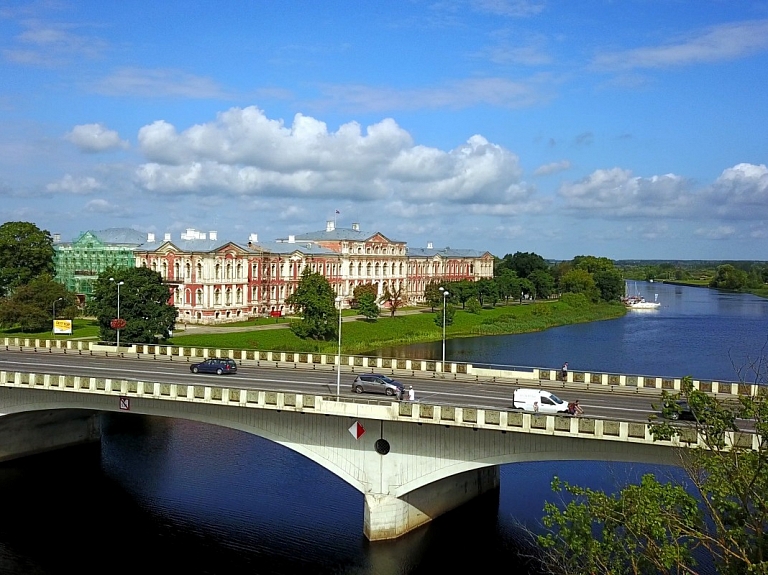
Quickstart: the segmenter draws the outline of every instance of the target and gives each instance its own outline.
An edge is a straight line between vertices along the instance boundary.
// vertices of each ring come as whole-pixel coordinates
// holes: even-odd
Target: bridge
[[[524,413],[502,405],[498,407],[479,406],[469,401],[435,401],[399,402],[345,394],[258,388],[247,379],[213,376],[205,379],[189,375],[188,357],[147,353],[143,350],[127,355],[89,349],[69,350],[52,345],[26,346],[7,345],[0,367],[22,363],[24,368],[0,370],[0,460],[100,439],[100,414],[108,412],[179,418],[232,428],[268,439],[300,453],[338,476],[364,494],[364,534],[371,540],[395,538],[489,490],[499,488],[499,465],[523,461],[588,460],[677,464],[681,448],[702,444],[692,427],[671,441],[653,441],[647,422],[604,417],[573,417]],[[290,372],[297,383],[306,383],[325,364],[321,379],[328,380],[336,366],[310,361],[300,371],[294,362],[277,362],[275,368]],[[735,434],[729,439],[735,444],[757,447],[758,437],[750,434]],[[143,379],[107,376],[124,364]],[[543,384],[528,374],[528,381],[509,376],[510,381],[528,386]],[[714,382],[720,393],[746,391]],[[579,386],[585,394],[588,383],[566,381],[557,385]],[[148,376],[173,363],[172,373]],[[497,390],[502,373],[489,376]],[[631,390],[632,395],[642,395],[643,387]],[[277,381],[278,387],[290,387],[294,384]],[[51,356],[60,373],[52,372]],[[136,365],[154,366],[140,372]],[[93,370],[94,376],[75,375]],[[240,360],[245,372],[249,360]],[[440,381],[437,386],[459,385]],[[680,387],[675,379],[668,385]]]

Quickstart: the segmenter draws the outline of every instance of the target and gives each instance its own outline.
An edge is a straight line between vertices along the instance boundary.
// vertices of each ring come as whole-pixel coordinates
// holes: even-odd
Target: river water
[[[501,469],[501,492],[477,500],[396,541],[368,543],[362,534],[363,497],[346,483],[297,454],[262,439],[239,432],[185,421],[118,415],[106,419],[102,446],[86,446],[1,464],[0,573],[17,575],[159,572],[193,574],[427,574],[461,569],[486,570],[501,565],[510,573],[527,573],[520,524],[537,530],[545,500],[553,498],[548,484],[555,474],[571,482],[609,490],[636,479],[650,468],[641,465],[540,463],[508,465]],[[768,336],[768,299],[660,284],[637,283],[637,290],[651,300],[656,292],[663,306],[654,312],[632,312],[621,319],[553,329],[542,333],[447,341],[447,359],[489,364],[556,367],[569,360],[570,369],[660,375],[690,374],[702,379],[735,380],[736,369],[759,357]],[[441,343],[397,350],[397,355],[440,358]],[[675,469],[655,468],[654,473],[676,475]]]

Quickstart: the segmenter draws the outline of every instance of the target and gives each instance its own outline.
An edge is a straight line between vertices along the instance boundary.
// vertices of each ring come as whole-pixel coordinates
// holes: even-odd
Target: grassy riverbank
[[[446,327],[446,337],[450,338],[523,333],[538,331],[558,326],[617,318],[625,314],[626,310],[621,304],[572,305],[559,301],[520,305],[500,306],[475,314],[460,310],[456,311],[453,324]],[[374,322],[359,320],[344,323],[342,329],[342,351],[348,355],[384,347],[407,345],[416,343],[442,340],[442,324],[434,323],[435,313],[425,310],[419,313],[391,317],[382,317]],[[172,345],[206,347],[226,349],[250,349],[323,353],[336,353],[337,341],[326,342],[302,340],[287,329],[176,336],[171,341]]]

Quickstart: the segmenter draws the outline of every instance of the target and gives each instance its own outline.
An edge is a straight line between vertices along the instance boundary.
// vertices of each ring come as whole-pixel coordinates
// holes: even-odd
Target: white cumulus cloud
[[[558,192],[569,209],[604,215],[619,217],[666,216],[680,216],[689,209],[695,200],[689,190],[689,183],[685,178],[672,174],[644,178],[632,176],[631,171],[618,168],[596,170],[585,178],[577,182],[569,182],[562,184]]]
[[[93,177],[89,176],[79,177],[74,177],[69,174],[67,174],[55,182],[50,183],[46,185],[46,190],[50,192],[62,192],[81,195],[92,193],[102,188],[101,183]]]
[[[146,190],[167,194],[194,194],[217,193],[231,196],[345,198],[357,201],[408,201],[412,205],[447,202],[471,205],[475,211],[501,211],[513,213],[531,209],[534,190],[520,181],[522,172],[517,155],[477,134],[460,146],[448,151],[414,144],[411,135],[390,118],[363,128],[356,122],[345,123],[333,132],[320,120],[298,113],[291,124],[268,118],[258,107],[231,108],[219,114],[214,121],[192,126],[182,131],[166,121],[158,121],[140,128],[138,136],[139,146],[148,161],[136,169],[136,182]]]
[[[128,142],[121,139],[118,132],[106,128],[103,124],[97,123],[77,125],[64,136],[82,151],[88,153],[96,153],[121,148],[129,148]]]

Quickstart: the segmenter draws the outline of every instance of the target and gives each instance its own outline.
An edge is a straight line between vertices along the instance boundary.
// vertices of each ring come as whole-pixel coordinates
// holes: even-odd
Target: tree
[[[376,300],[376,295],[369,290],[366,290],[361,293],[357,300],[357,307],[359,312],[369,320],[375,320],[380,315],[380,309]]]
[[[748,281],[748,274],[743,270],[738,269],[730,264],[725,264],[717,267],[716,274],[710,282],[709,287],[721,289],[737,290],[745,287]]]
[[[587,271],[583,269],[574,268],[563,275],[560,280],[560,286],[561,292],[582,293],[586,295],[590,301],[596,302],[599,297],[595,282],[591,274]]]
[[[498,286],[499,296],[508,302],[510,298],[516,300],[520,298],[520,283],[516,273],[506,268],[500,275],[495,278]]]
[[[386,286],[382,295],[379,299],[379,302],[389,307],[391,317],[394,317],[397,310],[405,305],[407,298],[407,294],[404,284],[399,284],[396,288],[389,285]]]
[[[159,273],[144,267],[137,268],[111,268],[100,274],[94,285],[93,299],[88,305],[88,312],[97,318],[100,329],[100,338],[105,341],[116,341],[116,330],[111,327],[111,320],[119,317],[126,322],[120,333],[121,343],[152,343],[169,338],[174,328],[177,311],[174,305],[169,303],[170,291]],[[118,288],[119,290],[119,315],[118,312]]]
[[[338,317],[338,312],[335,306],[335,294],[326,278],[317,272],[312,272],[307,266],[302,273],[302,277],[296,290],[290,297],[286,299],[286,303],[291,306],[302,316],[300,320],[292,321],[290,328],[298,337],[320,340],[327,340],[335,338],[338,334],[336,325]]]
[[[532,272],[527,278],[534,286],[536,297],[546,299],[551,295],[554,289],[554,280],[551,274],[547,270],[539,269]]]
[[[573,267],[584,270],[592,274],[593,274],[599,271],[604,271],[614,269],[614,265],[613,261],[606,257],[584,256],[576,256],[573,260]]]
[[[644,477],[639,485],[629,486],[614,495],[553,482],[556,491],[566,490],[573,498],[563,508],[548,503],[544,522],[552,531],[538,539],[546,549],[552,573],[697,573],[694,551],[701,548],[714,562],[718,573],[730,575],[768,573],[768,445],[765,440],[742,442],[738,437],[752,438],[752,432],[764,439],[768,433],[768,395],[741,396],[737,399],[723,399],[695,389],[691,377],[685,377],[679,393],[662,392],[661,405],[666,416],[679,411],[681,398],[687,402],[694,417],[693,426],[681,425],[668,419],[657,420],[652,416],[651,433],[655,439],[669,439],[675,436],[701,438],[701,446],[681,448],[681,462],[690,490],[680,481],[659,482],[651,476]]]
[[[435,314],[434,320],[435,324],[441,328],[443,327],[443,323],[445,320],[445,326],[449,326],[453,324],[455,313],[455,307],[446,301],[445,309],[443,312],[442,306]],[[450,300],[451,296],[447,299]]]
[[[477,287],[475,283],[467,280],[463,280],[459,282],[452,282],[444,287],[451,293],[450,297],[455,301],[459,301],[462,305],[463,310],[467,300],[472,297],[477,297]]]
[[[24,222],[7,222],[0,226],[0,298],[10,294],[17,288],[44,274],[54,275],[52,238],[49,232],[40,229],[32,223]]]
[[[431,280],[425,287],[424,298],[426,302],[430,307],[432,312],[434,312],[436,307],[442,305],[442,293],[440,290],[441,283],[435,280]]]
[[[78,314],[77,301],[75,295],[70,293],[60,284],[47,275],[42,275],[15,289],[11,295],[0,301],[0,324],[7,328],[18,324],[22,331],[31,333],[47,331],[51,331],[54,308],[58,317],[72,318]]]
[[[353,291],[353,296],[352,307],[358,307],[360,299],[367,293],[373,296],[374,302],[377,296],[377,286],[371,283],[361,284],[355,287]]]
[[[501,261],[498,271],[499,275],[503,270],[508,269],[515,272],[519,278],[526,278],[532,273],[537,270],[548,270],[549,266],[544,258],[534,253],[522,252],[517,252],[513,255],[506,254]]]
[[[609,269],[605,270],[600,270],[593,273],[593,278],[597,289],[600,295],[600,299],[607,302],[614,301],[619,301],[624,294],[624,281],[620,271],[616,269]]]
[[[482,305],[478,298],[472,297],[467,301],[466,306],[466,311],[475,314],[479,314],[482,309]]]

